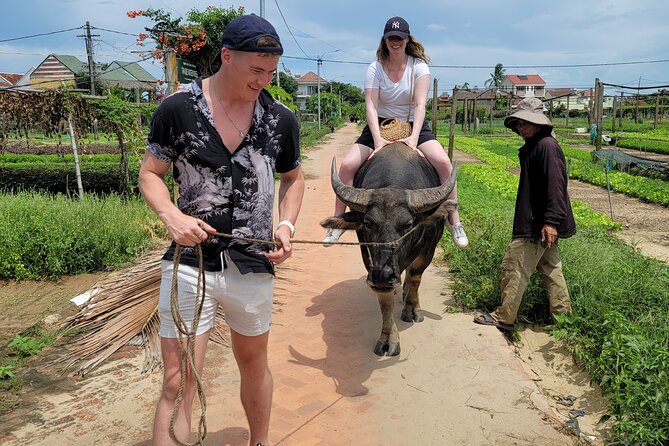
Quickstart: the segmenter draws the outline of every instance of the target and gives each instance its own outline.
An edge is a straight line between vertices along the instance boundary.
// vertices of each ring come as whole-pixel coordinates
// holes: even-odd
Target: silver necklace
[[[212,96],[214,96],[223,110],[227,118],[236,130],[241,138],[244,138],[248,130],[244,131],[240,130],[232,119],[227,111],[226,107],[224,107],[222,102],[218,95],[214,92],[212,87],[211,92]],[[214,78],[211,79],[211,84],[209,85],[215,85]]]

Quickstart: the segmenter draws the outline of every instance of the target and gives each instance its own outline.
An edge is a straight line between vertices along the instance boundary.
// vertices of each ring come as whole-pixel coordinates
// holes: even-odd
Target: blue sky
[[[399,14],[410,22],[412,32],[425,46],[433,64],[432,75],[439,80],[439,93],[452,89],[455,84],[483,85],[496,63],[503,63],[508,74],[541,74],[549,88],[566,87],[589,88],[597,77],[608,83],[634,86],[669,85],[669,62],[585,67],[545,67],[551,65],[604,64],[669,60],[669,2],[662,0],[566,0],[560,1],[499,0],[365,1],[338,0],[333,1],[265,0],[265,17],[277,27],[285,48],[281,67],[298,74],[317,70],[316,58],[323,58],[321,77],[362,87],[367,63],[372,62],[386,19]],[[112,0],[25,0],[13,2],[0,16],[0,41],[28,35],[57,31],[84,25],[87,19],[95,27],[137,35],[149,22],[144,18],[128,19],[125,11],[160,7],[176,15],[183,15],[192,8],[244,6],[248,12],[260,13],[260,0],[219,3],[213,1],[185,0],[130,1]],[[37,65],[50,53],[75,55],[85,61],[85,46],[79,30],[45,36],[0,43],[0,72],[24,72]],[[137,60],[133,37],[108,31],[94,30],[98,36],[95,43],[96,61]],[[161,76],[160,64],[142,64],[155,75]]]

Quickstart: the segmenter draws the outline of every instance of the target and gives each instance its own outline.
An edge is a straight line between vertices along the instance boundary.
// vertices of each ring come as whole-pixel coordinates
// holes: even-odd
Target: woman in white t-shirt
[[[442,183],[446,181],[452,171],[452,166],[446,153],[425,121],[425,107],[431,79],[428,65],[429,61],[422,44],[410,34],[409,25],[402,17],[393,17],[387,21],[381,41],[376,53],[378,59],[368,67],[365,83],[365,94],[367,125],[358,139],[341,162],[339,175],[342,182],[351,186],[355,174],[363,162],[390,143],[381,136],[379,124],[386,118],[408,119],[412,124],[412,132],[409,137],[399,140],[426,158],[436,170]],[[457,246],[463,248],[468,245],[468,240],[460,221],[458,212],[455,210],[450,212],[445,220],[446,226],[452,234],[454,242]],[[327,232],[323,242],[327,246],[338,240],[344,230],[330,228]],[[346,205],[337,198],[334,215],[341,215],[346,211]],[[458,199],[455,187],[449,198]],[[413,72],[413,102],[411,99],[412,81]]]

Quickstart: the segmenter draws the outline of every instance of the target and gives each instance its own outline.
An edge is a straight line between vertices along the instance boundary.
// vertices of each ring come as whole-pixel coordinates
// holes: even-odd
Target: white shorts
[[[222,306],[226,321],[232,330],[244,336],[257,336],[270,330],[272,310],[274,275],[267,273],[249,273],[243,276],[226,254],[227,268],[219,272],[205,272],[206,292],[199,323],[196,334],[200,335],[213,328],[218,305]],[[182,318],[189,330],[192,326],[196,299],[198,276],[198,268],[180,264],[178,270],[178,282],[179,306]],[[170,303],[173,267],[173,262],[163,260],[162,265],[162,277],[158,309],[160,317],[160,336],[167,338],[178,338],[178,332],[172,316]]]

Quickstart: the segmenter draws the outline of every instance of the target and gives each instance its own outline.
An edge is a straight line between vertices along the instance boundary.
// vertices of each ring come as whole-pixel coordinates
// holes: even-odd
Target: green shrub
[[[0,366],[0,380],[9,380],[15,378],[14,368],[16,368],[12,365],[2,365],[4,366]]]
[[[0,278],[34,278],[55,277],[99,270],[107,270],[122,265],[152,245],[153,236],[164,234],[162,226],[150,209],[138,198],[124,199],[115,195],[104,197],[87,196],[82,200],[71,200],[61,195],[52,196],[42,193],[21,192],[17,194],[0,194],[0,249],[3,254],[0,258]]]
[[[35,355],[41,351],[44,347],[48,345],[47,343],[29,336],[24,336],[17,334],[13,340],[8,344],[8,348],[14,352],[19,357],[23,358]]]
[[[74,164],[64,165],[45,165],[17,163],[0,166],[0,190],[11,191],[25,191],[29,190],[44,191],[51,193],[67,193],[77,195],[78,189]],[[88,163],[81,165],[82,186],[85,192],[100,194],[110,193],[119,191],[122,181],[121,165],[117,163]],[[131,183],[136,187],[139,168],[136,164],[130,167]]]

